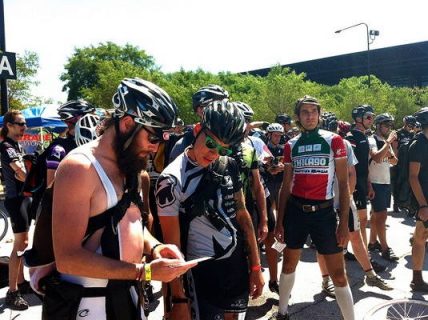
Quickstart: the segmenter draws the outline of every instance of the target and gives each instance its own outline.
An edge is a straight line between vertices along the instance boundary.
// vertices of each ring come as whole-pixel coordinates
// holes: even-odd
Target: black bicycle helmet
[[[241,142],[244,138],[245,124],[245,119],[243,114],[235,103],[225,100],[220,101],[213,101],[205,108],[202,122],[201,122],[203,130],[205,128],[209,130],[221,141],[226,144],[235,145]]]
[[[295,106],[294,111],[296,115],[299,115],[301,106],[305,104],[309,104],[317,106],[318,112],[320,112],[320,105],[317,99],[308,95],[305,95],[305,96],[297,100]]]
[[[357,118],[361,118],[367,113],[375,114],[374,113],[374,109],[371,105],[363,104],[365,105],[360,105],[356,107],[352,110],[352,117],[355,121]]]
[[[144,126],[162,129],[169,129],[174,125],[177,114],[177,107],[175,103],[165,91],[156,85],[148,81],[137,78],[132,79],[128,78],[122,80],[117,90],[112,99],[115,109],[115,117],[122,118],[125,114],[130,115],[134,118],[135,122]]]
[[[338,120],[335,114],[331,112],[326,112],[321,115],[321,120],[322,118],[321,125],[321,129],[328,130],[326,131],[336,132],[338,127]]]
[[[419,122],[421,126],[425,126],[428,125],[428,107],[424,107],[415,113],[414,116],[416,118],[417,122]]]
[[[383,113],[376,116],[374,121],[375,125],[377,125],[381,124],[385,122],[391,122],[391,124],[394,120],[394,117],[388,113]]]
[[[275,121],[275,123],[278,123],[283,125],[286,124],[291,124],[292,120],[290,116],[289,115],[284,113],[285,114],[280,114],[276,116]]]
[[[229,98],[229,94],[226,90],[221,87],[217,85],[211,84],[208,85],[201,88],[195,93],[193,94],[192,99],[193,109],[195,112],[197,108],[203,106],[201,107],[206,107],[209,103],[213,101],[227,99]]]
[[[412,126],[415,127],[417,121],[415,117],[411,115],[410,115],[403,117],[403,124],[406,125]]]
[[[234,103],[243,114],[246,121],[249,122],[251,121],[254,115],[254,112],[252,108],[247,104],[243,102],[234,102]]]
[[[61,120],[65,121],[70,120],[76,117],[95,112],[96,108],[88,102],[82,99],[78,99],[80,100],[72,100],[65,103],[60,106],[57,110],[59,116],[60,116]]]

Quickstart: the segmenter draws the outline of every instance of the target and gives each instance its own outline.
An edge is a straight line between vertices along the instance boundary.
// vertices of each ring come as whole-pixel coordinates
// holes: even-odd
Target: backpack
[[[409,146],[416,140],[414,139],[408,142],[404,143],[399,147],[398,152],[397,175],[395,181],[394,188],[396,191],[396,198],[394,200],[398,207],[406,209],[408,212],[409,216],[414,216],[418,210],[418,205],[409,182]]]
[[[29,212],[29,218],[36,219],[37,211],[43,195],[47,187],[46,179],[47,169],[46,161],[54,146],[59,145],[63,147],[67,153],[76,147],[74,138],[70,137],[68,138],[55,138],[52,142],[40,155],[35,154],[30,157],[27,157],[25,162],[28,173],[24,182],[21,192],[24,197],[32,197],[32,203]]]

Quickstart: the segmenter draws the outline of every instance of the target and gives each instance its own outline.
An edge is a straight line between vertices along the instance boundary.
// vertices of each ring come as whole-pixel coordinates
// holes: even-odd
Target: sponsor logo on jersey
[[[299,146],[298,149],[298,153],[302,153],[305,152],[305,146]]]
[[[302,157],[304,158],[294,159],[293,162],[293,167],[296,168],[301,168],[311,166],[327,166],[328,164],[328,158],[326,157]]]
[[[156,196],[158,203],[158,205],[162,208],[164,208],[170,205],[176,201],[175,193],[174,192],[174,188],[177,182],[176,183],[176,178],[172,176],[160,176],[158,179],[157,185]]]
[[[6,149],[6,150],[8,154],[8,155],[11,159],[19,157],[18,156],[18,155],[15,149],[11,148],[10,148]]]
[[[321,144],[316,144],[313,146],[313,150],[316,151],[321,151]]]

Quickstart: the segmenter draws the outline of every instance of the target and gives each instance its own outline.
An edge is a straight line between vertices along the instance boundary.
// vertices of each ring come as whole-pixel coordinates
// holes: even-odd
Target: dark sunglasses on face
[[[143,128],[148,134],[148,140],[150,144],[156,144],[160,143],[164,141],[163,137],[160,137],[158,136],[154,133],[144,127]]]
[[[219,155],[222,156],[231,155],[232,153],[232,149],[224,147],[220,145],[212,138],[209,135],[205,134],[206,138],[205,139],[205,146],[210,149],[216,149]]]
[[[17,125],[21,127],[22,127],[26,126],[26,122],[12,122],[12,124]]]

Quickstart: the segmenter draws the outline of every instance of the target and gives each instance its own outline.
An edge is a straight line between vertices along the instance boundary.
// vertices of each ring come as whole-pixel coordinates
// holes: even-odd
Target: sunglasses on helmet
[[[218,154],[221,156],[228,156],[232,154],[232,150],[233,149],[224,147],[219,144],[211,137],[207,134],[205,132],[205,146],[209,149],[216,149]]]

